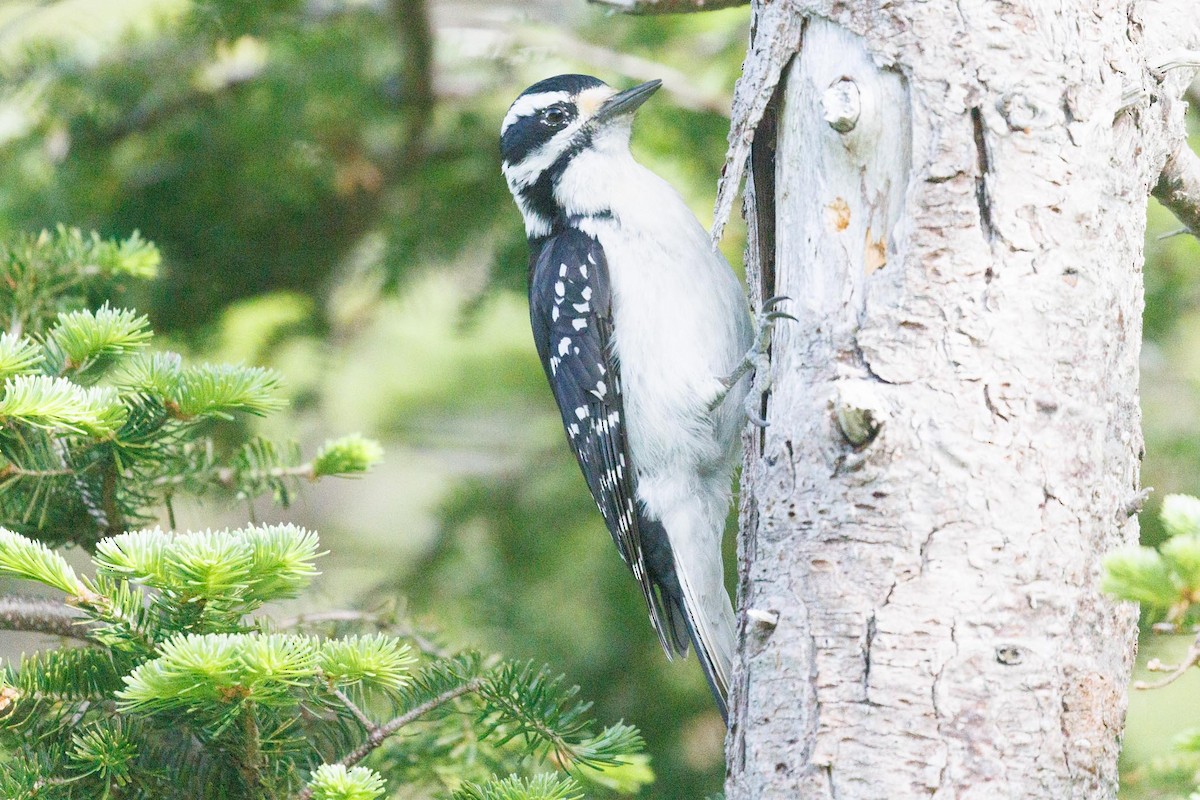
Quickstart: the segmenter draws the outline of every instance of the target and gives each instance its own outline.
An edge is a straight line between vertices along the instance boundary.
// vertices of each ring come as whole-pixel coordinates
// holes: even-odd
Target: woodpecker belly
[[[580,228],[597,238],[606,255],[613,295],[614,332],[612,345],[620,360],[631,449],[638,475],[681,469],[698,472],[720,471],[727,485],[732,455],[742,424],[741,404],[750,383],[744,378],[719,408],[709,411],[709,403],[724,387],[721,381],[736,367],[751,344],[752,332],[743,291],[725,260],[709,246],[707,234],[671,187],[661,184],[662,191],[637,197],[633,209],[614,209],[614,216],[581,221]],[[641,187],[662,182],[648,171],[636,184]],[[652,217],[642,216],[641,205],[654,209]],[[654,222],[653,226],[637,224],[639,219]]]

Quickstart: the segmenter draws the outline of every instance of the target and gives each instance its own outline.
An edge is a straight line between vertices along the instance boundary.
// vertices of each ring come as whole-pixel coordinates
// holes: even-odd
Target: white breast
[[[734,391],[715,415],[708,411],[708,405],[722,387],[720,380],[734,370],[750,344],[751,328],[743,289],[725,259],[710,246],[707,233],[681,198],[667,183],[631,159],[591,153],[579,157],[559,189],[612,210],[612,219],[601,217],[584,222],[581,227],[599,240],[607,259],[613,295],[615,349],[619,358],[631,453],[639,473],[646,476],[664,471],[715,471],[729,474],[731,452],[742,423],[741,404],[747,384]]]

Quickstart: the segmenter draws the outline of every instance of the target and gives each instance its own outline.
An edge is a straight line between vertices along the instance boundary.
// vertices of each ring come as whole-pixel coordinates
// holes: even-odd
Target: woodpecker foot
[[[769,390],[771,381],[768,350],[774,326],[779,319],[797,320],[791,314],[775,309],[778,304],[791,298],[784,296],[775,296],[765,301],[756,316],[756,333],[751,346],[738,366],[722,383],[724,388],[710,404],[710,411],[714,410],[724,402],[730,390],[748,373],[753,370],[754,374],[753,386],[744,401],[744,408],[749,422],[763,429],[769,424],[759,414],[763,398]]]

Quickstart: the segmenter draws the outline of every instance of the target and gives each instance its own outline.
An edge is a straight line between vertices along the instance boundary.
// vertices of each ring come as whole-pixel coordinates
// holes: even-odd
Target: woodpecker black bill
[[[674,188],[633,159],[629,149],[633,113],[659,89],[661,81],[650,81],[622,92],[586,75],[560,75],[532,85],[514,101],[501,126],[503,173],[524,220],[530,250],[529,299],[534,341],[561,414],[567,440],[619,552],[641,588],[654,629],[669,659],[693,646],[724,718],[734,647],[736,621],[724,580],[721,548],[749,383],[746,355],[755,353],[756,335],[742,287],[725,259],[711,247],[707,233]]]
[[[655,79],[618,93],[604,103],[594,117],[593,122],[600,123],[617,116],[624,114],[631,114],[635,111],[653,94],[662,86],[661,80]]]

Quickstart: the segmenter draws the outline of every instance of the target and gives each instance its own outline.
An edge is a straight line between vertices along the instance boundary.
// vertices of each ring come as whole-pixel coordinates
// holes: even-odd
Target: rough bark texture
[[[776,328],[768,430],[751,436],[743,482],[741,584],[743,639],[732,704],[727,797],[865,800],[912,798],[1112,798],[1117,791],[1116,763],[1135,638],[1135,609],[1106,600],[1098,590],[1100,556],[1138,535],[1130,504],[1139,490],[1138,363],[1142,305],[1142,254],[1146,199],[1181,132],[1183,75],[1154,72],[1155,54],[1200,43],[1192,1],[1133,3],[1110,0],[847,0],[828,2],[773,1],[756,6],[756,35],[734,110],[732,182],[738,181],[738,149],[753,139],[747,195],[752,293],[789,295],[798,322]],[[1121,108],[1139,87],[1145,94],[1134,107]]]

